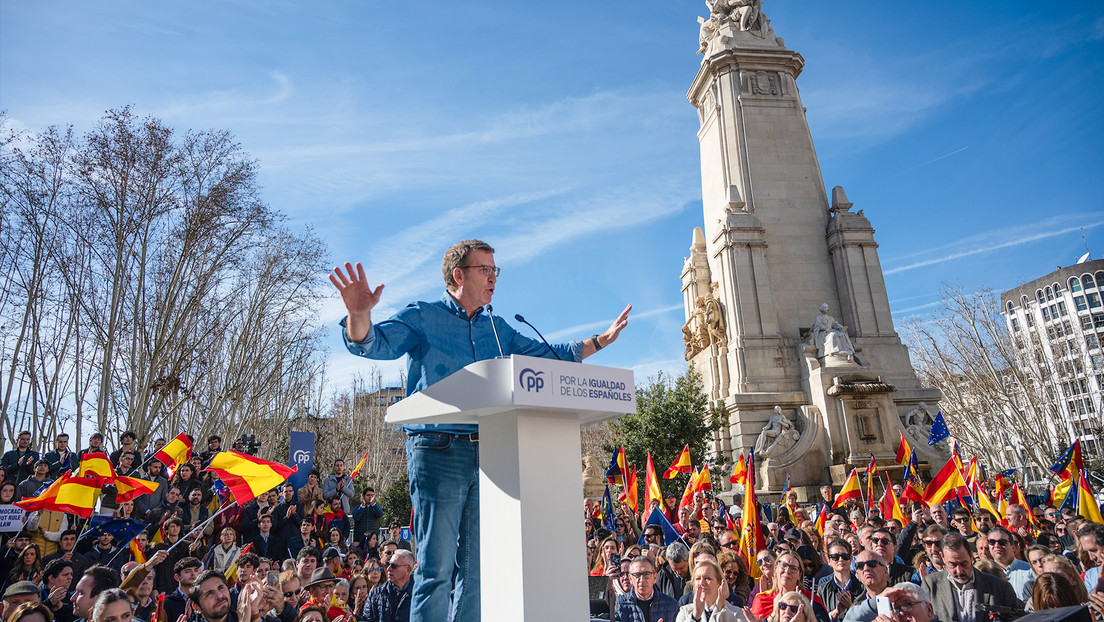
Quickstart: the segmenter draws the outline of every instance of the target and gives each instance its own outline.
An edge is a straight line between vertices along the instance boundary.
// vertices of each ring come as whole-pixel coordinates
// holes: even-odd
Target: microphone
[[[515,314],[515,319],[520,322],[525,324],[534,330],[542,341],[557,360],[562,360],[551,346],[535,326],[528,322],[524,317],[519,314]]]
[[[504,352],[497,332],[497,328],[494,322],[494,317],[492,313],[492,307],[489,303],[486,307],[489,318],[491,322],[492,328],[500,354],[500,358],[505,358]]]

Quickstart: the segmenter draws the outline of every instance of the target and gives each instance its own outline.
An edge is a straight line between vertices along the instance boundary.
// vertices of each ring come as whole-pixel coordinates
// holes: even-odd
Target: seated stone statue
[[[776,406],[764,428],[757,439],[754,450],[758,457],[766,458],[771,455],[784,453],[794,446],[800,437],[799,433],[793,423],[782,411],[780,407]]]
[[[831,355],[843,358],[849,361],[853,360],[854,347],[847,333],[847,327],[840,324],[828,313],[829,307],[827,303],[821,303],[819,310],[819,314],[810,330],[810,334],[813,343],[817,348],[817,356],[824,357]]]

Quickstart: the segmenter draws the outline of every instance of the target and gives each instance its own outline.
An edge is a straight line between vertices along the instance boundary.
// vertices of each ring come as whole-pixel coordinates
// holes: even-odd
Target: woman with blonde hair
[[[791,591],[783,594],[776,600],[772,612],[766,622],[816,622],[812,604],[801,592]]]
[[[610,566],[610,562],[612,555],[617,554],[620,549],[618,542],[614,536],[609,536],[602,541],[595,556],[590,569],[590,576],[604,576],[606,568]]]
[[[681,607],[675,622],[696,622],[706,620],[710,622],[747,622],[743,612],[737,610],[727,603],[728,588],[720,565],[710,557],[703,557],[697,560],[693,573],[691,602]]]
[[[1072,585],[1079,603],[1083,603],[1088,601],[1088,591],[1075,566],[1069,559],[1062,555],[1048,554],[1041,561],[1043,573],[1054,573],[1064,576]]]

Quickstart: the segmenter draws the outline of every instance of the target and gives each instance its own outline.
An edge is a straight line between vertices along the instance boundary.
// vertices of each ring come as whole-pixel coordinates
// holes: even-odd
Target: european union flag
[[[80,539],[90,538],[97,538],[105,534],[112,535],[117,543],[126,543],[133,539],[136,535],[147,527],[146,523],[133,519],[123,519],[102,515],[91,518],[91,527]]]
[[[1075,439],[1073,443],[1064,451],[1053,465],[1049,467],[1050,471],[1056,474],[1060,474],[1071,468],[1070,467],[1071,462],[1074,462],[1079,448],[1079,439]]]
[[[602,527],[612,532],[616,532],[616,526],[613,505],[608,486],[607,484],[601,504],[602,520]]]
[[[681,536],[659,508],[657,506],[652,512],[643,526],[644,530],[648,525],[656,525],[662,528],[664,536],[664,545],[668,545],[672,543],[680,540]],[[638,541],[639,546],[646,546],[642,534]]]
[[[928,441],[929,446],[934,445],[943,440],[949,438],[950,433],[943,416],[940,410],[937,414],[934,420],[930,433]]]

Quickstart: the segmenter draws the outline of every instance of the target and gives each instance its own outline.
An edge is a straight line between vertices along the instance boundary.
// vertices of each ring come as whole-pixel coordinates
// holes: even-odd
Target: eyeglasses
[[[920,603],[922,601],[904,601],[892,605],[892,611],[899,613],[903,613],[910,609],[914,606]]]
[[[828,558],[833,561],[839,561],[850,560],[852,557],[852,555],[843,553],[838,553],[836,554],[828,554]]]
[[[659,538],[662,537],[662,533],[655,532],[651,533],[647,533],[643,535],[647,539],[655,538]]]
[[[778,603],[779,611],[788,611],[796,613],[800,610],[801,604],[794,604]]]
[[[657,573],[650,571],[644,571],[640,572],[628,573],[634,579],[644,579],[649,578],[655,575]]]
[[[856,569],[861,570],[865,568],[873,569],[879,567],[883,565],[881,561],[875,560],[868,560],[866,561],[860,561],[856,562]]]
[[[782,570],[789,570],[795,572],[801,572],[802,568],[798,566],[793,564],[781,563],[775,569]]]
[[[493,276],[497,277],[501,272],[501,268],[495,266],[481,265],[472,265],[470,266],[461,266],[461,269],[478,269],[483,276]]]
[[[1010,544],[1010,540],[1006,539],[988,539],[988,544],[991,546],[1007,546]]]
[[[386,566],[387,569],[391,570],[399,568],[410,568],[413,566],[402,564],[397,564],[393,562],[389,562]]]
[[[923,544],[926,546],[937,546],[941,544],[941,540],[939,539],[936,539],[932,540],[923,540]]]
[[[736,540],[731,540],[727,542],[722,542],[721,545],[722,548],[735,548],[739,545],[738,544]]]
[[[293,591],[287,591],[283,592],[283,594],[284,599],[289,599],[297,596],[297,592]]]
[[[382,572],[384,568],[380,567],[370,567],[372,568],[368,568],[368,570],[369,572],[374,571]]]
[[[870,538],[870,542],[874,544],[887,545],[892,544],[893,540],[884,537],[882,538]]]
[[[770,564],[773,560],[772,558],[768,557],[764,557],[762,558],[758,558],[756,561],[757,565],[762,566],[764,566]]]

